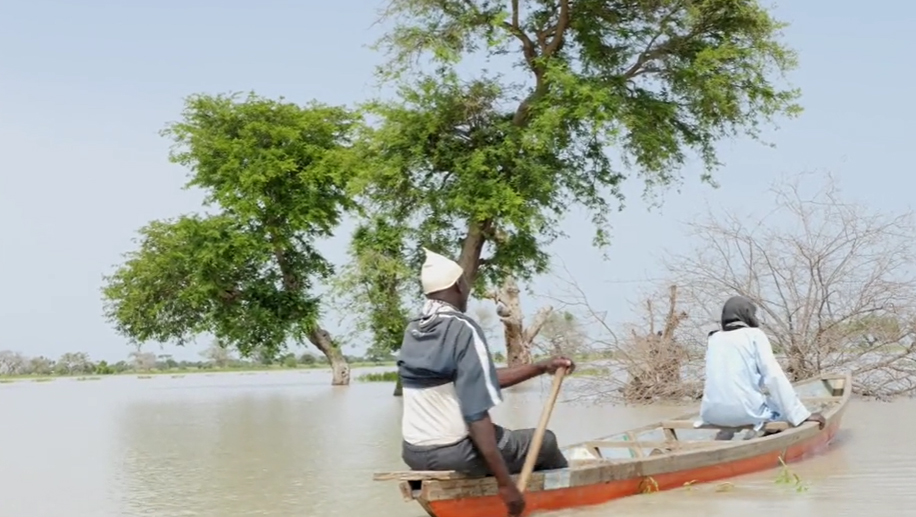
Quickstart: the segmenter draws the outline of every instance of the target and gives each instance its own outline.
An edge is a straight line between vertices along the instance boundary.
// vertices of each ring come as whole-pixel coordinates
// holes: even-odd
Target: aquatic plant
[[[660,491],[659,485],[656,480],[652,476],[648,476],[641,481],[639,489],[639,493],[644,494],[654,493]]]
[[[792,485],[796,492],[800,493],[807,491],[809,487],[803,481],[798,474],[791,470],[787,465],[782,456],[779,456],[778,460],[781,466],[780,471],[775,481],[776,484]]]

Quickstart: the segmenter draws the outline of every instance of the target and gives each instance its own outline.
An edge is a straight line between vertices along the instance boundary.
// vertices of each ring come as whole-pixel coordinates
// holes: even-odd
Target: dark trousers
[[[454,444],[442,446],[419,446],[403,443],[402,459],[413,470],[422,470],[441,471],[452,470],[475,476],[486,476],[492,474],[470,438],[470,436]],[[521,472],[526,456],[532,444],[535,429],[509,430],[495,425],[497,445],[511,474],[517,474]],[[568,462],[560,450],[554,433],[548,429],[545,433],[535,466],[535,470],[548,470],[568,467]]]

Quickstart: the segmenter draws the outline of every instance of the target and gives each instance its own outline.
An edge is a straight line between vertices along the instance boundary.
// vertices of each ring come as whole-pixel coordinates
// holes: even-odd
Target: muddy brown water
[[[0,517],[229,517],[233,516],[372,517],[423,517],[419,506],[402,502],[395,484],[370,481],[374,470],[403,470],[399,455],[399,400],[390,396],[390,384],[357,383],[347,388],[330,388],[327,372],[193,374],[175,379],[167,375],[144,379],[124,375],[91,381],[60,379],[49,382],[0,383]],[[910,400],[891,403],[852,402],[836,442],[827,452],[791,466],[808,488],[804,493],[776,482],[777,470],[732,479],[730,490],[711,484],[627,498],[600,506],[542,515],[588,517],[634,515],[653,517],[672,516],[861,516],[908,515],[907,509],[916,508],[916,449],[911,440],[916,419],[916,403]],[[581,441],[681,413],[684,407],[629,408],[561,402],[555,410],[551,425],[563,443]],[[510,393],[494,415],[499,423],[513,427],[535,426],[550,383],[540,378]]]

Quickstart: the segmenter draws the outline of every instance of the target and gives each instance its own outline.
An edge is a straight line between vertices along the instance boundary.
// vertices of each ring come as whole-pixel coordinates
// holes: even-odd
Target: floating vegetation
[[[84,377],[79,377],[75,379],[78,381],[93,381],[100,380],[103,378],[96,376],[92,376],[88,377],[86,376],[82,376]]]
[[[151,375],[140,375],[136,377],[139,379],[152,379],[153,376]]]
[[[357,380],[363,382],[397,382],[398,378],[398,372],[394,371],[386,371],[388,372],[369,373],[359,376]]]
[[[776,484],[792,485],[796,492],[800,493],[807,491],[809,487],[804,483],[800,476],[789,468],[783,458],[780,456],[778,460],[781,466],[780,471],[775,481]]]
[[[7,383],[11,383],[15,382],[15,379],[0,379],[0,383],[4,384]]]
[[[182,378],[186,376],[184,375],[171,375],[171,378],[175,379],[176,378]]]
[[[649,476],[640,481],[639,493],[644,494],[656,493],[660,491],[659,485],[653,477]]]
[[[715,488],[715,492],[728,492],[734,490],[735,486],[732,482],[724,482],[716,485]]]
[[[38,378],[33,379],[33,382],[50,382],[56,379],[52,378],[53,377],[40,377]]]

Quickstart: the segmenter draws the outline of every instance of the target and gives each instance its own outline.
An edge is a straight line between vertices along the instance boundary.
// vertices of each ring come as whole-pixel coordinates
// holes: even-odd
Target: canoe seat
[[[669,420],[661,423],[661,427],[667,429],[700,429],[723,430],[741,430],[750,429],[754,426],[730,427],[708,425],[696,426],[694,420]],[[765,424],[764,429],[768,431],[783,431],[791,428],[787,422],[770,422]]]
[[[373,481],[409,481],[442,480],[475,479],[475,477],[455,471],[418,471],[408,470],[406,471],[398,471],[378,472],[373,474]],[[617,462],[615,460],[593,457],[589,459],[573,459],[568,461],[570,469],[583,468]]]
[[[389,481],[393,480],[404,481],[437,480],[467,479],[472,477],[456,471],[417,471],[409,470],[407,471],[400,471],[378,472],[373,474],[373,481]]]

